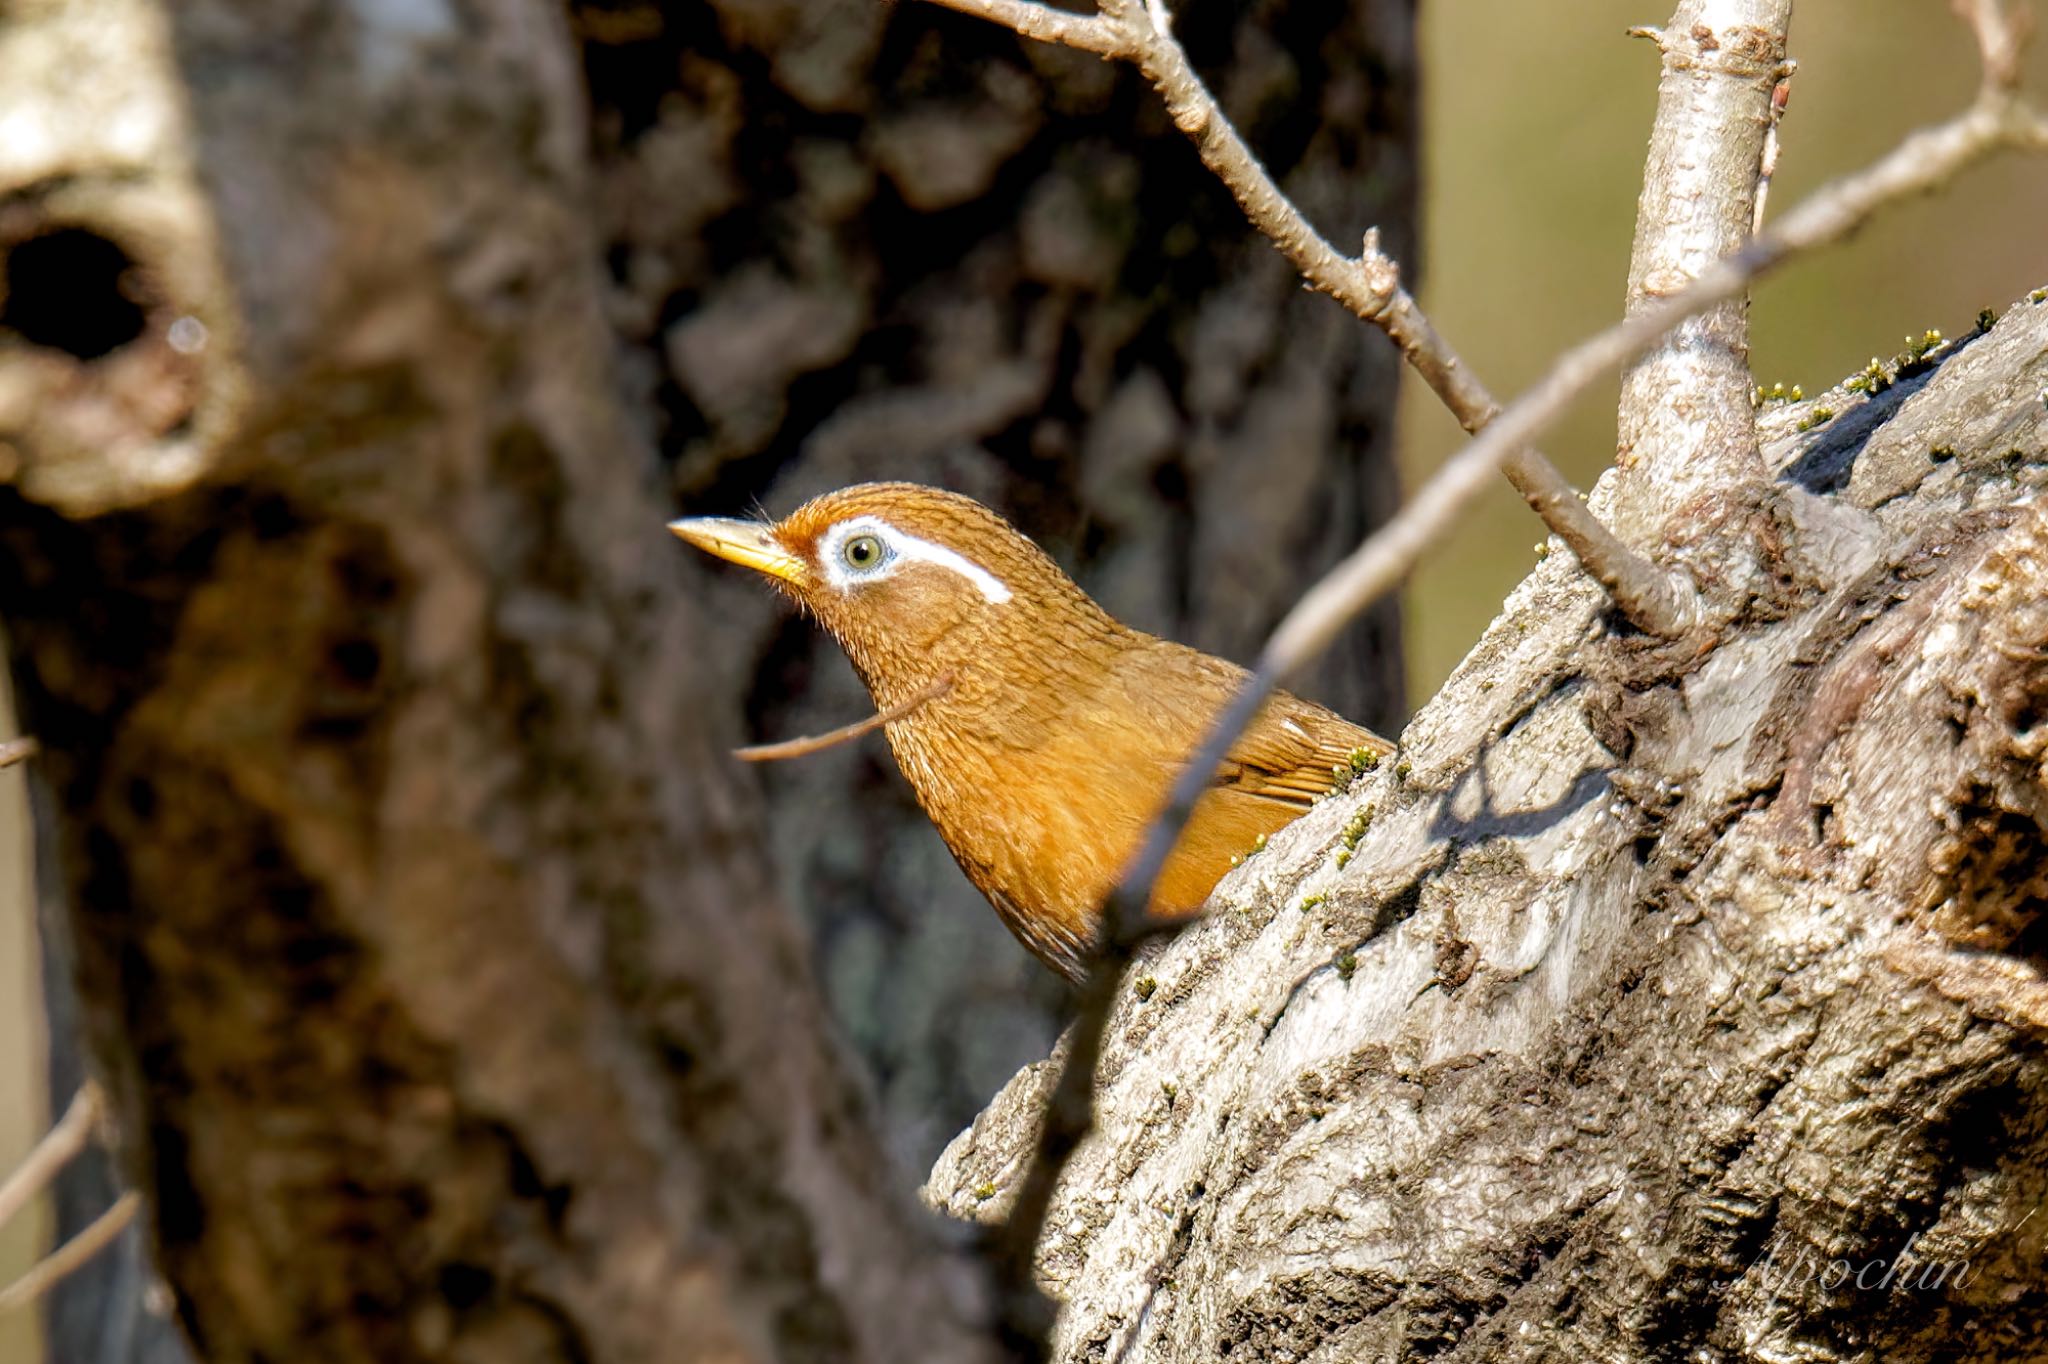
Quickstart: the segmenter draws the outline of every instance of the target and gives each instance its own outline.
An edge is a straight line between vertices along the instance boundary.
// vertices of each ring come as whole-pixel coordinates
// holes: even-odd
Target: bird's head
[[[675,535],[714,555],[756,570],[810,611],[844,649],[877,698],[887,703],[966,661],[998,652],[998,642],[1030,642],[1047,614],[1079,616],[1088,624],[1107,619],[1042,550],[989,509],[961,495],[906,482],[855,485],[814,498],[777,523],[694,517],[669,524]]]

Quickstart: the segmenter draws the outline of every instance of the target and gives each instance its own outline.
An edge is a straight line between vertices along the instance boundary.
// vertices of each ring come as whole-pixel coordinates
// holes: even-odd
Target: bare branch
[[[12,766],[36,755],[40,748],[35,739],[27,737],[20,737],[0,743],[0,769]]]
[[[1126,59],[1131,55],[1120,25],[1105,16],[1084,16],[1058,11],[1031,0],[931,0],[944,7],[1007,27],[1025,37],[1079,49],[1110,59]]]
[[[112,1243],[134,1218],[140,1206],[140,1193],[130,1189],[85,1228],[0,1291],[0,1316],[33,1302],[57,1283],[86,1264],[95,1255]]]
[[[1978,45],[1985,90],[2008,93],[2018,90],[2021,76],[2021,56],[2031,28],[2031,13],[2024,9],[2014,9],[2002,0],[1952,0],[1952,6],[1972,31]]]
[[[904,718],[928,702],[937,699],[951,689],[953,678],[947,673],[908,699],[877,714],[817,736],[807,736],[775,743],[743,747],[733,751],[733,756],[747,762],[767,762],[811,755],[850,741]]]
[[[101,1090],[90,1080],[77,1091],[61,1118],[43,1137],[16,1170],[0,1186],[0,1225],[12,1218],[54,1179],[57,1174],[88,1145],[103,1108]]]
[[[1267,646],[1259,671],[1285,677],[1323,649],[1348,620],[1399,581],[1427,548],[1483,489],[1493,469],[1562,414],[1593,382],[1650,346],[1684,318],[1742,293],[1750,282],[1797,255],[1843,239],[1892,201],[1933,190],[1973,162],[2003,147],[2048,152],[2048,122],[2014,97],[1990,92],[1951,122],[1912,134],[1886,157],[1860,173],[1832,182],[1795,208],[1777,226],[1704,271],[1691,285],[1568,350],[1541,379],[1440,470],[1400,512],[1313,587],[1279,625]],[[1228,742],[1213,739],[1204,751],[1227,752]]]
[[[1327,242],[1275,182],[1226,116],[1150,5],[1107,0],[1099,17],[1074,16],[1014,0],[934,0],[950,8],[1001,23],[1026,36],[1054,41],[1136,64],[1159,90],[1175,123],[1195,144],[1202,161],[1230,190],[1251,223],[1279,249],[1311,285],[1383,331],[1468,432],[1477,432],[1499,411],[1499,404],[1430,323],[1400,281],[1399,265],[1380,250],[1376,231],[1366,235],[1360,256],[1348,258]],[[1596,517],[1558,469],[1534,448],[1515,451],[1503,466],[1513,486],[1639,629],[1666,636],[1681,632],[1695,615],[1697,594],[1688,579],[1660,568],[1627,546]]]
[[[1531,446],[1511,452],[1501,464],[1512,486],[1551,531],[1573,552],[1588,575],[1600,584],[1625,618],[1645,633],[1669,638],[1683,633],[1699,615],[1700,595],[1687,577],[1664,569],[1628,547],[1587,505],[1585,500],[1556,466]]]
[[[1668,25],[1653,33],[1662,57],[1657,109],[1646,156],[1626,296],[1629,315],[1653,307],[1751,239],[1776,90],[1783,76],[1791,0],[1679,0]],[[1715,524],[1698,510],[1709,505],[1739,510],[1757,506],[1763,473],[1754,420],[1746,309],[1739,295],[1685,319],[1624,371],[1618,415],[1617,470],[1595,504],[1637,544],[1667,544],[1666,526],[1696,539]],[[1713,570],[1724,606],[1744,595],[1755,555],[1751,541],[1730,540],[1728,559]]]

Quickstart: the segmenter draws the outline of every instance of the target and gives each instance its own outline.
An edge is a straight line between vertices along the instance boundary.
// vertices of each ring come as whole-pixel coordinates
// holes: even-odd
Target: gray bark
[[[1602,596],[1564,555],[1545,561],[1405,737],[1400,758],[1309,815],[1223,884],[1206,920],[1142,966],[1113,1023],[1098,1101],[1103,1125],[1068,1169],[1040,1266],[1062,1300],[1061,1359],[2015,1360],[2048,1351],[2048,1235],[2032,1215],[2048,1197],[2045,715],[2048,711],[2047,305],[2024,300],[1995,328],[1872,398],[1841,392],[1765,415],[1769,593],[1719,637],[1661,646],[1608,628]],[[1033,1135],[1048,1068],[1025,1070],[934,1169],[926,1196],[958,1217],[998,1216]]]
[[[1759,169],[1768,130],[1773,88],[1786,69],[1785,38],[1792,0],[1681,0],[1669,23],[1656,34],[1661,59],[1658,108],[1648,148],[1625,299],[1631,316],[1683,289],[1709,266],[1739,250],[1752,235]],[[1723,529],[1710,510],[1718,503],[1753,504],[1761,471],[1754,446],[1746,299],[1735,299],[1690,318],[1623,373],[1615,476],[1604,491],[1602,511],[1622,524],[1644,528],[1643,542],[1697,539]]]

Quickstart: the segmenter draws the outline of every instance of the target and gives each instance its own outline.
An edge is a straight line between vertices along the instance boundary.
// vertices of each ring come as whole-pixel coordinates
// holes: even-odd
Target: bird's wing
[[[1303,808],[1393,750],[1394,744],[1328,710],[1285,693],[1278,693],[1232,748],[1214,780],[1215,787]]]
[[[1391,742],[1324,707],[1277,690],[1231,748],[1211,786],[1220,795],[1256,798],[1233,819],[1263,828],[1274,821],[1273,805],[1287,808],[1281,824],[1395,748]],[[1125,689],[1121,707],[1178,727],[1178,739],[1187,746],[1156,754],[1173,772],[1200,742],[1211,721],[1248,677],[1243,668],[1175,643],[1144,636],[1144,647],[1130,650],[1116,680]],[[1162,697],[1184,697],[1189,703],[1162,714]]]

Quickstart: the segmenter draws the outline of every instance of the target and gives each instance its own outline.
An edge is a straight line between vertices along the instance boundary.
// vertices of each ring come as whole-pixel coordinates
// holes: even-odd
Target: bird
[[[1045,964],[1078,984],[1097,952],[1103,906],[1176,777],[1248,673],[1236,664],[1122,624],[1090,598],[1042,549],[995,512],[966,496],[911,482],[853,485],[814,497],[777,522],[694,516],[668,523],[682,541],[763,576],[817,622],[844,651],[875,702],[898,767],[958,864],[1018,940]],[[1325,707],[1277,691],[1229,751],[1156,882],[1148,912],[1167,921],[1195,916],[1224,872],[1323,797],[1392,751],[1394,744]]]

